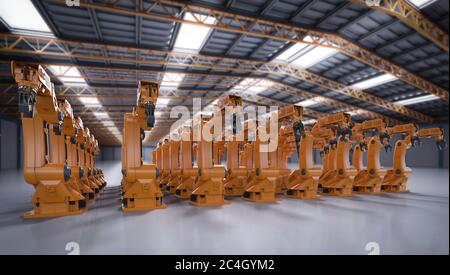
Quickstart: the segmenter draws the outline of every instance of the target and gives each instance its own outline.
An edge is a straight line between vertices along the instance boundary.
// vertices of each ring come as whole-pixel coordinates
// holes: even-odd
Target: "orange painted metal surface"
[[[124,119],[124,155],[122,159],[124,163],[124,182],[122,200],[122,208],[123,212],[144,211],[166,208],[166,205],[162,202],[163,194],[157,184],[156,179],[159,171],[155,164],[147,164],[143,162],[142,151],[142,142],[145,136],[144,131],[151,130],[154,125],[154,113],[159,89],[157,83],[146,82],[140,81],[138,90],[137,103],[133,112],[125,114]]]

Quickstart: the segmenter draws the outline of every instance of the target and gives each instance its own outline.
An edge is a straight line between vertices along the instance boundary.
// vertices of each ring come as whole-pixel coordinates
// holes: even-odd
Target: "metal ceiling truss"
[[[120,14],[130,16],[148,18],[154,20],[174,22],[208,27],[214,29],[264,38],[295,43],[297,42],[309,44],[318,45],[335,49],[383,72],[391,74],[411,85],[419,89],[437,96],[448,102],[448,91],[426,80],[404,68],[395,64],[360,46],[336,34],[313,30],[308,28],[278,22],[259,18],[255,16],[242,15],[238,13],[191,4],[184,1],[156,0],[146,4],[142,7],[137,7],[133,1],[117,0],[112,3],[110,1],[102,0],[95,4],[91,3],[81,2],[81,7],[100,11]],[[193,13],[194,21],[186,20],[181,16],[186,13]],[[65,5],[65,0],[48,0],[52,2]],[[216,19],[214,24],[207,20],[208,17]]]
[[[368,110],[362,110],[352,105],[330,98],[321,96],[312,92],[288,85],[276,82],[261,81],[258,85],[258,87],[264,87],[268,89],[298,98],[299,100],[313,99],[319,104],[327,106],[337,110],[335,111],[356,112],[367,118],[377,118],[381,117],[391,124],[399,124],[402,122]],[[67,86],[55,86],[55,90],[58,96],[62,98],[67,97],[87,97],[110,98],[135,98],[135,94],[113,94],[115,95],[99,93],[98,91],[102,89],[115,90],[128,90],[133,91],[137,88],[111,87]],[[160,92],[160,98],[175,96],[173,97],[180,97],[179,92],[185,91],[179,88],[167,90],[163,89]],[[17,85],[7,85],[3,93],[0,93],[0,97],[11,97],[9,104],[18,96],[14,93],[7,92]],[[195,92],[208,93],[208,94],[212,92],[222,93],[222,91],[191,89],[187,89],[187,91]],[[236,77],[232,76],[231,78],[242,79],[241,77]],[[192,98],[196,95],[186,96]],[[210,97],[201,96],[205,99]],[[215,98],[220,95],[218,95],[210,98]],[[74,67],[80,68],[77,66],[71,66]]]
[[[278,100],[273,99],[266,97],[248,93],[238,93],[242,98],[242,99],[247,101],[256,102],[259,104],[270,106],[278,106],[282,107],[288,105],[288,103]],[[327,114],[313,110],[308,108],[304,108],[304,115],[307,117],[315,119],[326,116]]]
[[[395,17],[408,26],[418,32],[444,51],[449,52],[449,36],[447,32],[443,30],[437,25],[431,21],[412,5],[405,0],[351,0],[351,1],[363,6],[365,6],[381,12],[386,13]]]
[[[191,81],[190,78],[199,78],[197,74],[163,71],[152,71],[149,75],[149,71],[141,70],[134,71],[123,69],[115,70],[112,72],[108,69],[105,70],[94,67],[99,71],[95,72],[88,72],[91,74],[103,74],[106,76],[94,76],[86,74],[78,76],[71,76],[70,74],[73,68],[84,70],[85,69],[92,69],[89,67],[66,64],[53,64],[45,63],[27,62],[27,64],[33,64],[42,65],[47,68],[51,66],[62,66],[67,67],[63,73],[50,75],[52,79],[57,79],[61,78],[77,80],[89,80],[109,82],[131,82],[137,84],[139,80],[146,79],[146,80],[161,83],[163,77],[155,77],[155,73],[168,73],[165,83],[168,85],[168,90],[171,86],[196,85],[207,86],[232,87],[236,85],[239,80],[235,78],[229,79],[229,77],[224,74],[222,79],[218,78],[222,76],[215,76],[207,78],[203,78],[202,81]],[[0,76],[12,77],[10,73],[1,72]],[[179,74],[183,74],[183,79],[180,83],[177,78]],[[129,73],[127,77],[122,75]],[[117,88],[109,87],[110,90]],[[102,89],[109,89],[106,86]],[[108,71],[106,75],[104,71]],[[0,63],[6,63],[1,61],[0,61]]]
[[[115,46],[91,43],[78,42],[56,39],[10,34],[1,34],[0,51],[10,53],[32,54],[49,57],[58,57],[77,58],[116,62],[128,62],[133,64],[152,65],[164,65],[181,68],[202,69],[247,73],[257,73],[289,76],[316,86],[324,88],[353,98],[391,110],[420,122],[433,122],[432,118],[408,108],[372,95],[361,90],[354,88],[310,72],[302,68],[289,64],[248,60],[201,55],[182,52],[168,52]],[[102,49],[108,48],[108,56],[104,56]],[[71,50],[67,52],[64,47]]]
[[[98,98],[125,99],[136,99],[136,94],[135,89],[131,88],[109,87],[105,87],[104,89],[117,91],[118,90],[130,91],[135,93],[121,93],[109,94],[98,91],[102,89],[101,87],[79,87],[55,86],[56,96],[61,99],[70,98]],[[206,90],[198,89],[177,89],[179,90],[170,89],[170,90],[160,89],[158,98],[163,99],[191,99],[197,97],[201,97],[202,99],[211,100],[216,99],[219,95],[213,96],[214,93],[222,93],[223,91]],[[7,85],[7,90],[0,91],[0,97],[9,97],[9,100],[17,99],[18,94],[14,92],[6,92],[15,90],[8,88],[12,87],[16,87],[18,85]],[[186,91],[191,92],[194,94],[185,95],[181,95],[180,92],[184,92]],[[193,93],[211,93],[210,96],[199,95]]]

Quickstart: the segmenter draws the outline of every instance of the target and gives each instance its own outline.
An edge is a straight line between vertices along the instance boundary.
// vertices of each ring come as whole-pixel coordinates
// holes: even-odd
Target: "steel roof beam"
[[[351,1],[363,6],[394,16],[409,27],[415,30],[432,42],[440,48],[448,53],[449,51],[449,36],[447,32],[443,30],[437,25],[430,20],[406,0],[379,0],[375,1],[357,0],[351,0]]]
[[[360,37],[357,38],[357,41],[360,42],[369,38],[377,34],[381,31],[385,30],[385,29],[393,26],[400,23],[396,20],[392,20],[384,24],[379,25],[379,26]]]
[[[267,89],[285,94],[290,96],[299,98],[299,101],[307,99],[315,98],[318,103],[341,111],[352,112],[358,111],[367,118],[374,118],[381,117],[393,124],[399,124],[400,122],[394,119],[369,111],[362,111],[358,108],[346,103],[335,100],[331,98],[324,97],[306,90],[300,89],[291,85],[280,83],[284,80],[280,82],[276,82],[272,85],[267,87]],[[85,97],[88,96],[103,97],[101,96],[109,97],[109,95],[96,94],[92,89],[96,89],[100,87],[77,87],[55,86],[55,91],[58,93],[58,97],[76,97],[81,96]],[[0,96],[9,97],[12,99],[17,99],[17,94],[9,92],[15,85],[6,85],[7,87]],[[177,95],[177,90],[161,90],[160,95],[164,96]],[[193,92],[206,92],[209,90],[198,90],[192,89]],[[118,87],[117,89],[123,89],[128,90],[131,88],[122,88]],[[65,94],[69,91],[75,94]],[[111,87],[107,87],[107,89],[111,89]]]
[[[308,0],[297,9],[293,14],[289,20],[289,22],[292,22],[299,17],[314,4],[318,1],[316,0]]]
[[[334,48],[381,71],[394,75],[400,79],[422,90],[440,97],[444,100],[448,102],[448,91],[389,61],[368,50],[367,50],[336,34],[317,31],[303,27],[299,27],[271,20],[262,19],[252,16],[245,16],[235,12],[230,12],[197,5],[190,4],[183,1],[155,0],[152,6],[148,9],[137,11],[137,7],[134,9],[127,8],[117,5],[122,1],[116,1],[114,5],[108,4],[99,4],[81,3],[81,7],[94,9],[131,16],[141,16],[155,20],[159,20],[183,23],[207,27],[220,30],[251,35],[264,38],[269,38],[282,41],[307,43],[327,47]],[[182,19],[179,13],[171,13],[169,7],[177,7],[187,12],[204,14],[216,19],[216,24],[208,24],[204,19],[198,18],[194,21],[190,21]],[[157,6],[163,8],[167,11],[167,14],[156,13],[152,10]],[[248,22],[252,22],[256,27],[250,30],[247,26]],[[56,3],[65,4],[64,0],[48,0]],[[306,41],[302,38],[306,35],[311,38],[311,41]]]
[[[358,22],[366,17],[372,13],[376,12],[372,10],[367,10],[369,11],[364,12],[355,18],[345,24],[345,25],[340,27],[341,30],[345,30],[350,27],[358,23]]]
[[[348,7],[353,3],[346,1],[344,1],[344,2],[337,6],[324,16],[322,18],[319,22],[316,23],[317,28],[318,27],[323,24],[329,20],[339,12]]]
[[[279,1],[277,0],[268,0],[265,4],[260,10],[259,12],[259,16],[263,16]],[[229,49],[227,50],[226,55],[231,55],[232,52],[236,47],[246,36],[245,34],[241,34],[233,43]],[[251,29],[256,25],[254,24],[247,28]]]
[[[105,59],[99,51],[105,48],[115,49],[113,53],[109,53],[109,60],[112,62],[125,62],[134,64],[157,65],[167,65],[173,67],[207,69],[223,71],[238,71],[242,73],[259,73],[263,74],[288,75],[299,80],[372,104],[388,109],[422,122],[432,122],[432,118],[398,104],[393,103],[369,94],[359,89],[354,88],[313,73],[302,68],[288,64],[280,63],[243,60],[234,58],[220,58],[212,56],[193,54],[182,52],[165,52],[126,47],[110,46],[102,44],[69,41],[65,40],[9,34],[0,34],[0,37],[4,37],[4,42],[0,44],[0,51],[10,53],[31,54],[49,57],[57,57],[80,58],[101,61]],[[29,50],[23,50],[17,46],[25,43],[31,47]],[[53,46],[57,47],[62,51],[58,52],[48,50]],[[59,44],[61,44],[70,49],[68,52]],[[123,52],[118,51],[120,48]]]
[[[306,95],[311,98],[314,97],[318,97],[323,98],[322,103],[326,105],[330,106],[334,108],[340,108],[347,111],[354,111],[360,108],[348,104],[335,99],[334,98],[305,90],[299,88],[294,86],[282,83],[278,83],[271,89],[275,89],[276,86],[278,90],[284,93],[289,94],[293,96],[297,96],[301,95],[300,99]],[[369,117],[382,117],[388,119],[392,119],[380,114],[375,113],[369,110],[365,111]],[[224,76],[237,78],[241,80],[242,76],[230,76],[224,75]],[[96,68],[103,68],[108,69],[108,67],[97,66]],[[273,80],[267,77],[267,80],[273,81]],[[258,78],[265,79],[262,77],[256,77]],[[46,63],[42,65],[50,65]],[[139,71],[134,69],[131,71]],[[198,73],[202,75],[205,73]],[[74,67],[79,67],[75,65]],[[91,67],[89,68],[93,68],[95,67]]]

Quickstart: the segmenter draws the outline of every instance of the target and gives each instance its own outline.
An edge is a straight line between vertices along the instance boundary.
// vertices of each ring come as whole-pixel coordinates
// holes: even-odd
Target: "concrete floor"
[[[407,194],[393,194],[378,196],[356,196],[352,198],[324,197],[318,200],[303,201],[287,199],[272,205],[253,204],[232,198],[232,204],[219,208],[211,209],[194,207],[170,197],[166,198],[167,209],[150,212],[124,215],[119,209],[120,162],[100,164],[107,176],[109,187],[85,215],[41,220],[24,220],[19,216],[30,209],[29,198],[32,193],[32,187],[23,181],[22,171],[0,171],[0,254],[67,254],[66,244],[73,241],[79,244],[81,254],[367,254],[366,244],[373,241],[379,244],[381,254],[449,254],[449,190],[448,169],[414,169],[409,185],[412,192]]]

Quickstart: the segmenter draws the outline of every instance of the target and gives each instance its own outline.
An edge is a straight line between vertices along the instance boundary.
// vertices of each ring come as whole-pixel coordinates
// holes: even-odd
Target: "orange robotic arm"
[[[159,184],[164,188],[162,189],[167,189],[167,185],[169,181],[170,177],[170,150],[169,141],[170,140],[166,139],[165,140],[161,142],[161,165],[162,171],[161,169]]]
[[[154,114],[159,88],[157,83],[140,81],[137,94],[137,103],[135,109],[132,113],[126,113],[124,117],[124,155],[121,161],[125,162],[124,166],[124,178],[122,202],[122,208],[124,212],[133,211],[142,211],[165,208],[166,207],[162,202],[163,195],[160,189],[156,185],[156,180],[159,172],[154,164],[144,164],[142,154],[142,142],[145,137],[145,130],[151,130],[155,122]]]
[[[319,119],[314,126],[312,130],[313,134],[322,128],[332,129],[336,135],[335,139],[330,141],[331,150],[325,156],[325,158],[330,157],[336,158],[328,160],[328,166],[335,162],[335,168],[330,170],[324,168],[323,172],[319,178],[319,184],[322,188],[322,192],[327,194],[334,195],[345,196],[352,195],[352,184],[353,178],[356,174],[356,170],[351,168],[349,162],[349,156],[351,145],[353,123],[349,114],[343,113],[337,113]]]
[[[84,168],[80,164],[78,160],[77,135],[79,131],[79,126],[81,122],[77,123],[74,117],[72,108],[70,104],[67,100],[63,100],[65,101],[60,101],[60,108],[63,114],[62,133],[65,137],[65,141],[67,158],[67,164],[71,167],[72,173],[72,179],[74,184],[83,195],[87,199],[94,199],[94,190],[88,185],[84,179]]]
[[[83,151],[85,160],[85,172],[87,173],[88,181],[96,188],[96,192],[100,192],[104,186],[103,183],[98,181],[94,174],[93,152],[95,148],[94,149],[95,143],[94,145],[95,140],[94,136],[90,133],[90,131],[86,126],[85,129],[85,140],[86,140]]]
[[[355,145],[351,150],[353,154],[352,164],[358,172],[359,171],[363,169],[363,155],[367,150],[367,144],[365,140],[364,134],[362,132],[360,123],[356,123],[352,129],[353,141]]]
[[[357,192],[374,194],[381,193],[381,187],[383,178],[387,170],[381,169],[380,160],[380,151],[383,146],[385,147],[386,151],[390,148],[390,136],[387,131],[385,122],[381,119],[374,119],[372,120],[365,121],[359,125],[361,125],[361,131],[363,135],[363,141],[359,143],[362,148],[367,148],[367,168],[359,170],[353,181],[353,190]],[[371,131],[372,136],[368,137],[365,135]]]
[[[98,194],[100,190],[96,184],[89,179],[87,162],[86,155],[85,151],[87,146],[87,135],[86,128],[84,127],[82,119],[79,116],[75,121],[75,126],[77,130],[76,138],[77,150],[77,154],[78,164],[80,168],[80,172],[82,185],[86,188],[89,193],[93,192]],[[94,198],[91,194],[89,198]]]
[[[386,174],[383,179],[382,190],[388,192],[407,192],[409,191],[406,186],[409,177],[412,173],[411,169],[406,166],[406,153],[409,148],[418,146],[420,144],[420,140],[417,136],[418,127],[415,125],[410,123],[408,124],[397,125],[393,127],[387,128],[387,132],[388,132],[390,136],[401,135],[402,139],[397,141],[395,144],[393,158],[393,165],[392,169],[388,170]]]
[[[286,191],[288,178],[291,173],[291,171],[288,166],[288,159],[296,149],[297,155],[300,161],[300,147],[301,139],[305,137],[305,129],[302,122],[304,110],[302,106],[289,105],[278,110],[278,119],[279,125],[277,150],[269,153],[269,167],[272,169],[277,170],[279,175],[273,178],[275,181],[277,194],[282,194]]]
[[[387,129],[388,133],[392,135],[402,135],[402,139],[397,141],[394,149],[393,166],[392,170],[388,170],[383,180],[382,190],[388,192],[408,192],[407,185],[408,178],[412,173],[411,169],[406,166],[406,152],[411,146],[415,147],[420,145],[420,138],[434,138],[436,141],[439,149],[444,149],[446,145],[442,129],[438,128],[430,128],[418,130],[418,128],[413,124],[405,124],[403,125],[398,125]]]
[[[203,132],[200,139],[200,140],[197,144],[197,156],[198,172],[190,199],[190,204],[197,206],[216,206],[225,204],[224,196],[223,179],[225,175],[225,170],[223,166],[219,165],[214,165],[213,158],[213,141],[207,140],[204,137]],[[193,127],[202,127],[203,131],[206,129],[214,129],[205,125],[214,121],[210,119],[202,116],[198,117],[200,121],[193,121]]]
[[[169,193],[170,194],[175,194],[177,188],[180,183],[180,174],[181,170],[180,165],[180,141],[175,138],[176,139],[171,139],[168,146],[169,156],[170,173],[166,189]]]
[[[186,126],[181,128],[180,133],[181,138],[180,145],[181,156],[180,157],[180,169],[181,167],[180,183],[175,192],[177,197],[181,199],[189,199],[193,190],[194,183],[197,175],[198,175],[198,168],[193,166],[193,157],[194,151],[193,147],[191,127],[190,126]]]
[[[102,179],[97,172],[97,170],[95,167],[95,162],[94,157],[96,153],[98,146],[97,142],[93,134],[87,129],[88,137],[88,141],[87,143],[88,145],[85,151],[87,162],[88,172],[88,176],[89,176],[91,181],[95,183],[96,186],[101,190],[105,187],[106,183]]]
[[[232,196],[242,196],[246,182],[247,173],[247,169],[239,164],[241,158],[240,147],[244,142],[243,140],[238,140],[237,136],[243,132],[245,127],[241,127],[243,121],[238,121],[238,114],[242,109],[243,102],[241,97],[233,95],[228,95],[230,96],[221,97],[218,102],[218,106],[222,113],[222,117],[225,118],[225,111],[228,106],[233,112],[231,113],[232,117],[231,129],[224,129],[229,133],[232,138],[226,143],[227,153],[227,161],[225,177],[223,178],[224,190],[225,195]],[[225,146],[225,141],[220,141],[216,143],[221,147]],[[216,163],[220,164],[218,158]],[[224,119],[222,120],[225,125]],[[223,149],[219,148],[219,151]]]
[[[417,133],[417,137],[421,139],[426,138],[435,138],[437,147],[439,150],[443,150],[447,147],[447,143],[444,137],[444,133],[442,129],[440,128],[426,128],[424,129],[420,129]]]
[[[32,198],[34,210],[24,215],[25,218],[36,218],[79,214],[85,211],[86,202],[84,197],[70,185],[71,169],[66,163],[66,157],[61,158],[61,153],[65,156],[65,145],[61,130],[63,117],[49,76],[41,66],[12,62],[11,69],[19,89],[19,111],[22,117],[24,148],[24,176],[26,181],[34,186],[36,190]],[[55,143],[56,139],[61,142]]]

